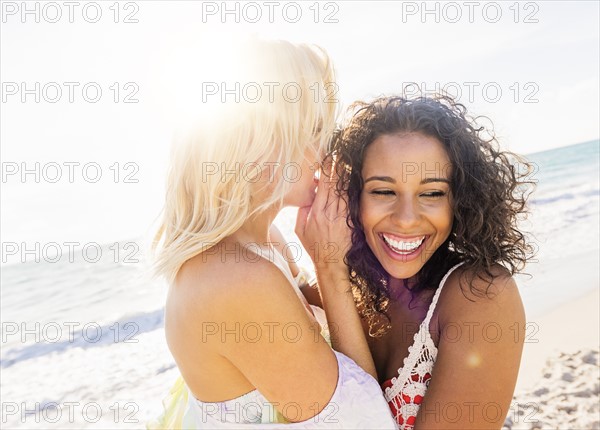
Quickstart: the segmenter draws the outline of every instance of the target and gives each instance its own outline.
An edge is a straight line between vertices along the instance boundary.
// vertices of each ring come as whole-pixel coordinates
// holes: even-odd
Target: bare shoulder
[[[175,305],[166,310],[176,321],[171,325],[173,338],[184,339],[186,345],[195,345],[203,350],[196,357],[211,365],[215,379],[204,382],[209,386],[219,379],[221,374],[237,379],[240,385],[235,387],[242,393],[253,387],[261,393],[274,405],[297,404],[301,414],[293,419],[306,420],[315,414],[314,404],[326,406],[336,387],[338,372],[336,356],[320,334],[318,323],[312,321],[294,289],[282,271],[269,261],[246,249],[237,259],[230,245],[223,253],[213,251],[192,258],[182,268],[172,287]],[[190,357],[189,350],[179,347],[179,357]],[[238,393],[226,393],[223,398],[237,397]],[[189,338],[203,341],[189,342]],[[197,368],[197,361],[189,366]],[[284,416],[287,411],[279,409]]]
[[[454,321],[461,315],[465,315],[496,318],[500,315],[508,315],[512,321],[524,321],[525,317],[523,305],[517,284],[508,271],[500,265],[496,265],[491,269],[492,278],[481,277],[470,270],[459,267],[447,279],[439,298],[439,308],[440,321]]]
[[[187,261],[180,270],[170,290],[169,299],[179,312],[186,314],[196,320],[208,318],[225,318],[234,315],[243,316],[265,308],[265,302],[279,304],[295,304],[293,289],[284,287],[290,282],[272,263],[245,248],[231,244],[223,244],[222,246],[216,245],[217,249],[211,249]]]
[[[440,420],[438,414],[418,413],[415,428],[440,429],[456,428],[461,429],[501,428],[509,409],[517,378],[524,340],[524,311],[516,283],[507,271],[498,266],[493,268],[491,279],[480,279],[467,269],[459,268],[450,275],[440,294],[439,302],[438,353],[435,364],[435,374],[419,410],[425,411],[457,404],[456,421]],[[480,405],[493,405],[497,412],[493,417]],[[469,409],[475,400],[480,409]]]

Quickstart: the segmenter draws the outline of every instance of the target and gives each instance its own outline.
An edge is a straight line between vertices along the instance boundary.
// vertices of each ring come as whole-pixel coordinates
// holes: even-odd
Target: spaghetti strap
[[[464,262],[462,262],[452,267],[443,277],[435,293],[425,318],[421,324],[419,330],[413,337],[413,343],[408,350],[408,356],[404,358],[402,367],[398,369],[398,376],[385,381],[382,386],[385,397],[401,429],[412,429],[422,399],[425,394],[431,378],[438,351],[433,341],[429,328],[430,321],[436,306],[442,289],[451,273]]]
[[[321,332],[326,341],[330,344],[330,336],[327,324],[325,313],[321,308],[309,304],[306,300],[302,292],[299,287],[299,279],[303,274],[299,273],[298,277],[294,277],[290,268],[289,264],[285,259],[274,247],[270,246],[269,250],[265,250],[253,242],[251,247],[247,245],[242,245],[243,248],[255,254],[260,258],[264,258],[276,266],[284,275],[291,284],[292,287],[296,294],[311,316],[323,327],[326,327]]]
[[[440,283],[438,288],[435,293],[431,304],[429,308],[425,319],[422,324],[427,327],[428,327],[439,298],[440,293],[448,278],[453,271],[465,262],[460,262],[451,268],[445,275],[442,279]]]
[[[267,251],[262,248],[255,243],[251,243],[249,244],[242,244],[242,247],[258,256],[263,258],[274,264],[285,276],[290,282],[294,287],[294,289],[298,289],[296,280],[292,273],[288,263],[285,259],[274,247],[270,246],[270,249]]]

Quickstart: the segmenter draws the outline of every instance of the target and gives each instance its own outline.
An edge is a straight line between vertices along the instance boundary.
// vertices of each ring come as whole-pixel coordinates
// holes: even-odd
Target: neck
[[[407,279],[390,278],[389,290],[391,299],[397,301],[404,301],[404,299],[410,300],[412,297],[411,290],[417,286],[417,282],[416,275],[412,277]]]
[[[242,244],[255,243],[258,245],[265,245],[270,241],[269,230],[274,219],[278,212],[276,208],[272,208],[255,215],[247,220],[232,236]]]

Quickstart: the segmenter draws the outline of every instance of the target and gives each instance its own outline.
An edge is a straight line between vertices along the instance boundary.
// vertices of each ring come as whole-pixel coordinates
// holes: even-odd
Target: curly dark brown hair
[[[512,275],[520,271],[533,254],[533,247],[517,226],[517,222],[526,212],[526,202],[534,183],[527,178],[533,167],[521,157],[509,152],[500,150],[492,132],[477,124],[477,118],[468,117],[466,107],[446,95],[405,98],[400,96],[379,98],[370,103],[358,102],[351,106],[354,113],[344,128],[335,132],[331,149],[336,155],[338,179],[337,192],[348,197],[348,224],[352,230],[352,244],[345,258],[350,269],[351,280],[361,312],[369,323],[372,336],[382,335],[389,327],[390,319],[386,311],[390,300],[389,276],[368,246],[360,219],[360,196],[363,188],[362,167],[366,150],[372,142],[382,135],[416,132],[438,139],[444,146],[452,165],[450,181],[454,220],[449,238],[435,252],[417,275],[417,284],[411,290],[413,298],[422,290],[437,288],[441,279],[453,265],[463,261],[464,274],[469,273],[467,283],[472,293],[481,296],[486,295],[494,277],[492,269],[496,265],[502,266]],[[477,276],[489,285],[484,291],[477,290],[472,283]]]

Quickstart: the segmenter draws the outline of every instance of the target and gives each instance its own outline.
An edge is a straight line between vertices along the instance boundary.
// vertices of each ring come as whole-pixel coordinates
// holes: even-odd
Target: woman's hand
[[[318,276],[330,277],[334,279],[348,279],[348,269],[343,259],[351,244],[351,231],[347,224],[347,208],[345,200],[336,194],[336,189],[338,178],[335,167],[335,159],[329,158],[325,164],[325,171],[321,176],[318,184],[316,196],[311,206],[299,207],[295,231],[297,235],[313,261]]]
[[[351,244],[351,232],[346,220],[347,209],[345,201],[336,194],[335,189],[338,178],[335,167],[335,159],[330,159],[319,182],[316,196],[312,206],[300,208],[295,230],[303,245],[308,250],[315,265],[321,300],[327,317],[332,346],[336,350],[343,353],[352,359],[370,375],[377,379],[375,367],[363,330],[361,320],[355,304],[349,277],[349,271],[344,261],[345,255]]]

